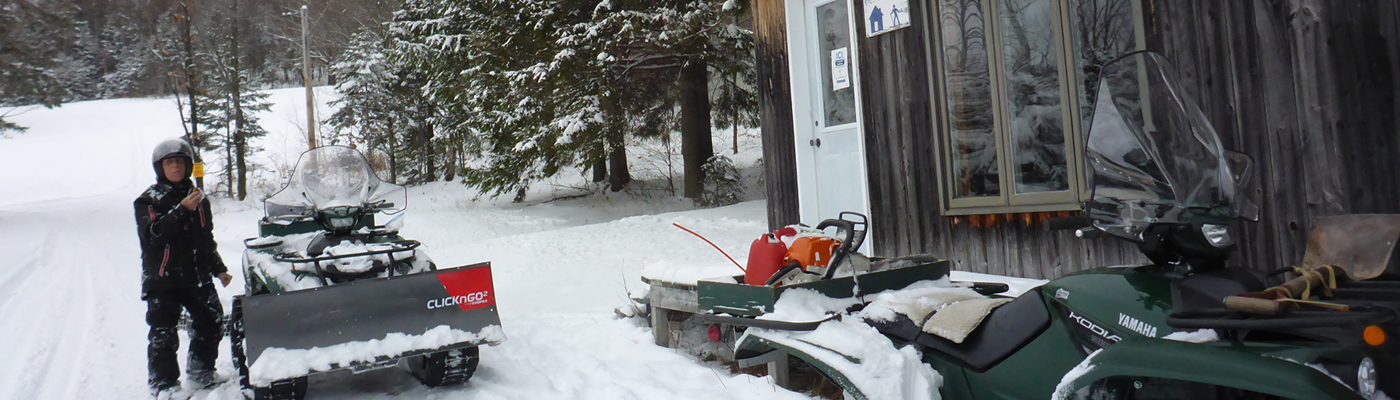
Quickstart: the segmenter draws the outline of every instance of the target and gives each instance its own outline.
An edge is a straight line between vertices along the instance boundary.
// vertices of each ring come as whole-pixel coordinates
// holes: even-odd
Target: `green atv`
[[[506,339],[496,309],[490,262],[440,269],[420,247],[420,242],[402,237],[399,232],[407,201],[405,188],[380,180],[361,152],[343,146],[325,146],[306,151],[301,157],[286,187],[265,201],[265,217],[259,222],[260,236],[246,240],[243,261],[246,294],[234,297],[228,332],[241,385],[256,399],[300,399],[305,396],[309,376],[343,369],[358,373],[401,366],[429,387],[463,384],[472,376],[480,360],[479,345],[495,345]],[[376,215],[396,216],[381,226],[375,222]]]
[[[1005,297],[965,336],[952,341],[905,315],[860,320],[897,348],[914,347],[922,362],[942,376],[931,380],[944,399],[1383,399],[1400,392],[1400,268],[1391,259],[1400,231],[1400,216],[1346,216],[1318,219],[1302,268],[1263,272],[1224,264],[1233,249],[1237,219],[1256,219],[1258,211],[1247,187],[1249,158],[1223,149],[1218,136],[1157,54],[1137,51],[1104,67],[1085,155],[1092,170],[1093,194],[1078,220],[1051,220],[1055,228],[1074,229],[1080,237],[1105,235],[1134,242],[1153,263],[1141,266],[1097,268],[1065,276],[1013,298]],[[749,329],[737,343],[735,355],[742,366],[786,352],[809,363],[854,399],[881,396],[880,388],[862,387],[851,368],[864,362],[834,346],[811,342],[775,330]],[[1286,272],[1300,273],[1299,277],[1271,287]]]

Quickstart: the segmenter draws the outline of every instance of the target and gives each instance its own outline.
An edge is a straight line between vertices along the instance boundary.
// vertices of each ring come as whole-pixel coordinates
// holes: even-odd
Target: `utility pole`
[[[303,78],[306,91],[307,113],[307,120],[308,150],[316,148],[316,125],[314,95],[311,82],[312,78],[311,67],[309,53],[309,35],[308,26],[309,24],[308,7],[304,5],[301,8],[302,35],[303,55]]]

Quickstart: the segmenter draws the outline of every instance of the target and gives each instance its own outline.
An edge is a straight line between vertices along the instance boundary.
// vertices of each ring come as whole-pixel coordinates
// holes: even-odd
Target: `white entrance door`
[[[811,91],[811,121],[806,121],[807,126],[812,128],[808,140],[799,137],[797,143],[812,152],[812,168],[806,169],[815,173],[815,193],[807,192],[806,195],[815,194],[815,215],[806,222],[815,223],[823,219],[836,218],[841,211],[867,212],[868,202],[858,104],[853,29],[848,0],[805,0],[807,43],[808,86]],[[806,208],[813,204],[805,198],[802,205]]]

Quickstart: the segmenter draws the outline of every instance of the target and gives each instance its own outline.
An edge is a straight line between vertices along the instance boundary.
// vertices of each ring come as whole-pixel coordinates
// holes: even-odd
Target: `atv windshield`
[[[355,149],[341,146],[324,146],[307,151],[300,156],[295,171],[284,188],[265,201],[265,211],[268,221],[287,221],[311,216],[317,211],[338,207],[357,207],[366,212],[381,212],[394,215],[406,208],[406,191],[403,187],[381,181],[363,155]]]
[[[1086,210],[1093,225],[1104,232],[1139,241],[1143,231],[1154,223],[1188,223],[1184,217],[1193,212],[1228,218],[1257,218],[1257,203],[1248,197],[1252,191],[1244,188],[1249,172],[1249,157],[1224,150],[1216,132],[1197,106],[1185,92],[1161,56],[1155,53],[1137,52],[1120,58],[1104,67],[1094,101],[1095,107],[1087,144],[1086,156],[1093,193]]]

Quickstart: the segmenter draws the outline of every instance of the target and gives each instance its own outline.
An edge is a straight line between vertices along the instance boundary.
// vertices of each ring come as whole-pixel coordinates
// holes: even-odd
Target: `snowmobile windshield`
[[[363,155],[355,149],[341,146],[324,146],[305,152],[300,156],[295,171],[284,188],[265,201],[266,218],[271,221],[285,221],[310,216],[318,211],[341,206],[358,207],[368,212],[381,212],[394,215],[406,208],[406,191],[403,187],[381,181]]]
[[[1157,223],[1190,223],[1185,218],[1193,213],[1229,218],[1257,218],[1257,203],[1248,197],[1252,191],[1246,187],[1250,161],[1246,155],[1225,151],[1215,130],[1194,102],[1184,91],[1163,58],[1155,53],[1139,52],[1122,57],[1105,66],[1093,101],[1095,105],[1085,156],[1089,168],[1093,193],[1086,210],[1093,225],[1104,232],[1134,240],[1141,240],[1141,234],[1149,225]]]

